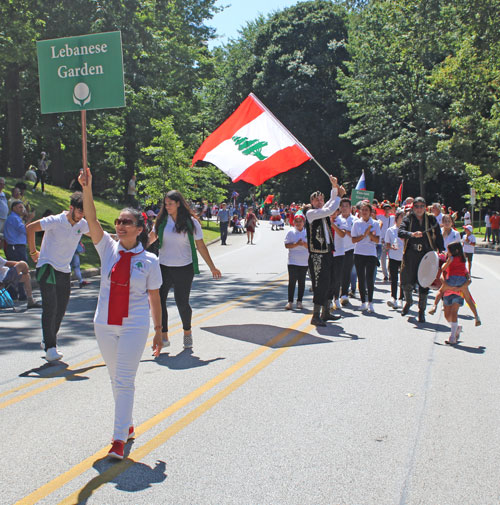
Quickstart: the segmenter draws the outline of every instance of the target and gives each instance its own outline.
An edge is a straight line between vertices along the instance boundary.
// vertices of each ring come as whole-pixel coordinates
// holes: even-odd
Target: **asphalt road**
[[[441,311],[419,326],[412,311],[407,318],[388,308],[389,285],[377,281],[375,296],[376,314],[362,315],[359,300],[342,312],[345,318],[320,329],[310,326],[311,293],[307,292],[304,311],[286,311],[286,252],[283,244],[284,232],[271,231],[268,223],[260,224],[254,246],[246,244],[246,236],[230,236],[226,247],[214,243],[209,249],[224,278],[212,281],[204,264],[192,290],[194,349],[190,352],[182,350],[182,334],[175,305],[169,310],[174,324],[171,347],[156,360],[146,347],[136,382],[135,419],[137,438],[127,445],[128,458],[119,464],[105,458],[112,432],[113,404],[108,376],[93,335],[92,320],[99,280],[93,277],[90,287],[74,290],[58,341],[64,361],[50,366],[42,359],[39,311],[0,311],[0,354],[1,504],[137,504],[429,505],[491,505],[500,503],[500,408],[498,398],[500,253],[480,249],[474,257],[472,290],[484,325],[476,329],[469,308],[461,309],[462,341],[454,348],[443,345],[449,331]]]

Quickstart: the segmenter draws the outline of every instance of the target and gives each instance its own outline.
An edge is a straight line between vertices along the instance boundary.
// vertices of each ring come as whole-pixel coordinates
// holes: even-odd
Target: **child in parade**
[[[465,225],[464,228],[465,235],[464,235],[462,240],[463,248],[464,253],[467,259],[468,269],[469,273],[471,273],[471,269],[474,252],[475,252],[476,238],[473,234],[473,229],[471,225]]]

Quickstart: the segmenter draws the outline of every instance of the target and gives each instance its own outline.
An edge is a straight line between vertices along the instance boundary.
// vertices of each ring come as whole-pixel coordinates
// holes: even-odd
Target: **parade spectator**
[[[491,229],[490,216],[490,212],[491,211],[487,210],[484,217],[485,227],[486,227],[485,232],[484,241],[487,242],[491,242]]]
[[[89,284],[87,281],[83,280],[80,265],[81,264],[80,259],[80,254],[85,253],[85,248],[82,242],[80,241],[77,246],[76,250],[70,263],[71,268],[75,275],[79,284],[80,289]]]
[[[287,234],[285,238],[285,248],[288,249],[288,271],[289,275],[288,292],[288,301],[284,308],[291,311],[293,304],[296,284],[298,284],[297,299],[296,309],[303,309],[303,297],[305,289],[305,283],[308,266],[308,260],[309,256],[306,231],[304,227],[305,221],[303,213],[297,213],[294,219],[294,227]]]
[[[27,295],[27,309],[34,308],[41,308],[41,304],[33,299],[30,274],[28,264],[24,261],[9,261],[0,256],[0,284],[7,286],[14,286],[16,289],[21,282]]]
[[[42,345],[46,352],[46,361],[52,361],[60,360],[63,356],[57,348],[57,335],[68,304],[71,288],[71,270],[70,263],[82,235],[88,233],[89,229],[87,222],[84,218],[83,205],[83,196],[81,192],[76,192],[71,195],[69,209],[55,215],[50,215],[32,223],[27,226],[27,237],[29,250],[31,258],[37,265],[37,278],[40,288],[42,303],[42,330],[43,338]],[[36,248],[35,232],[45,231],[39,253]]]
[[[9,206],[7,198],[4,192],[5,184],[5,178],[0,177],[0,234],[2,234],[9,211]]]
[[[83,202],[91,237],[100,257],[101,263],[101,282],[98,302],[94,320],[94,328],[98,344],[110,375],[115,403],[114,416],[113,443],[108,456],[118,459],[123,459],[125,442],[134,436],[134,429],[132,420],[136,374],[148,338],[151,312],[155,332],[153,343],[153,354],[158,357],[162,347],[161,326],[160,322],[161,314],[159,291],[161,280],[158,258],[154,255],[145,251],[148,236],[143,214],[135,209],[123,209],[115,222],[115,229],[118,241],[114,240],[109,233],[104,232],[97,218],[92,192],[92,175],[87,167],[86,176],[80,175],[80,183],[83,188]]]
[[[404,212],[398,209],[395,216],[395,223],[387,229],[384,241],[388,251],[389,261],[389,269],[391,284],[391,299],[387,303],[390,307],[395,309],[402,308],[403,290],[399,280],[404,248],[404,241],[398,237],[398,230],[404,216]],[[399,299],[398,296],[398,284],[399,286]]]
[[[137,192],[136,187],[136,176],[134,173],[128,183],[127,192],[127,201],[126,199],[127,204],[135,208],[137,206],[136,195]]]
[[[229,222],[230,218],[229,214],[229,210],[227,208],[227,204],[224,202],[222,202],[219,210],[217,213],[217,222],[219,223],[220,229],[221,245],[227,245],[226,243],[227,239]]]
[[[11,207],[13,202],[16,201],[22,201],[21,198],[21,192],[19,188],[18,187],[14,187],[11,193],[11,197],[8,201],[8,206],[10,210]]]
[[[441,226],[443,216],[442,209],[441,205],[436,202],[431,205],[431,211],[433,215],[434,215],[439,225]]]
[[[38,164],[38,168],[36,172],[36,176],[37,178],[35,184],[32,189],[34,193],[39,182],[41,183],[42,194],[45,194],[45,182],[47,177],[48,169],[50,162],[47,158],[46,152],[41,152],[41,158]]]
[[[374,284],[377,261],[377,250],[376,246],[380,241],[380,236],[381,230],[379,222],[373,219],[372,214],[373,209],[371,204],[366,201],[361,204],[361,218],[354,222],[351,232],[352,241],[355,245],[354,252],[354,262],[356,269],[358,279],[360,296],[362,304],[360,310],[374,313],[373,299]]]
[[[36,167],[35,167],[32,165],[30,165],[24,176],[24,180],[34,183],[35,183],[37,179],[36,172]]]
[[[468,269],[469,273],[471,273],[472,262],[476,244],[476,238],[473,233],[473,229],[471,225],[467,225],[463,227],[465,233],[462,241],[463,251],[467,259]]]
[[[464,226],[473,224],[472,223],[471,220],[471,216],[469,210],[464,208],[462,211],[463,215],[463,224]]]
[[[492,238],[493,244],[500,244],[500,216],[498,211],[494,211],[491,216],[490,219]]]
[[[192,311],[189,300],[194,274],[199,272],[197,255],[196,250],[198,250],[207,264],[215,280],[221,278],[221,273],[215,266],[203,240],[203,233],[200,223],[180,192],[172,190],[165,195],[162,206],[156,220],[154,229],[150,235],[150,242],[159,241],[159,258],[162,280],[160,291],[162,318],[162,337],[165,346],[171,345],[168,338],[168,315],[166,303],[169,291],[172,287],[174,291],[174,297],[182,322],[184,333],[183,343],[185,349],[192,348],[193,342],[191,325]]]

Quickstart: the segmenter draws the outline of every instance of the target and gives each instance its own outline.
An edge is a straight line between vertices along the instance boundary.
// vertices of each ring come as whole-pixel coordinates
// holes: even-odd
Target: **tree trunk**
[[[17,177],[21,177],[25,174],[24,165],[24,148],[22,132],[21,115],[21,106],[19,94],[19,68],[17,64],[12,64],[8,66],[5,79],[5,84],[7,100],[7,117],[8,139],[8,147],[9,163],[12,176]]]
[[[8,131],[5,124],[1,130],[0,147],[0,176],[7,176],[8,158]],[[4,116],[7,117],[7,105],[5,104]]]
[[[73,174],[65,174],[61,149],[60,134],[58,123],[59,119],[57,114],[49,114],[43,116],[43,122],[45,126],[44,145],[41,146],[44,151],[48,152],[50,161],[51,161],[48,172],[51,182],[55,185],[62,187],[67,187],[71,179]]]

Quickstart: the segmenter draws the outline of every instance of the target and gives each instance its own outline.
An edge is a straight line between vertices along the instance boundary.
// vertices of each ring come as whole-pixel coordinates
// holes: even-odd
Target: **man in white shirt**
[[[441,226],[442,220],[443,217],[441,204],[440,204],[436,202],[432,204],[431,209],[432,214],[436,217],[436,219],[440,226]]]
[[[318,326],[326,326],[325,320],[338,320],[340,316],[331,314],[329,309],[330,301],[327,296],[333,296],[333,249],[334,245],[330,217],[339,207],[340,199],[345,193],[345,189],[338,185],[336,177],[329,175],[332,186],[330,199],[324,204],[324,195],[318,191],[311,194],[310,200],[312,208],[306,212],[307,233],[309,254],[309,267],[313,290],[313,300],[314,306],[311,324]]]
[[[131,207],[135,207],[137,203],[136,200],[136,176],[132,175],[131,179],[129,181],[127,191],[127,204],[133,206]]]
[[[32,223],[27,226],[27,238],[30,256],[37,265],[37,278],[40,288],[42,300],[42,318],[43,346],[46,352],[46,361],[53,361],[61,359],[63,355],[57,349],[57,333],[65,313],[70,294],[70,282],[71,270],[70,263],[79,242],[84,234],[88,234],[89,228],[83,213],[83,196],[81,192],[76,192],[71,195],[69,210],[57,215],[48,216]],[[36,231],[45,231],[39,253],[36,249],[35,236]]]

